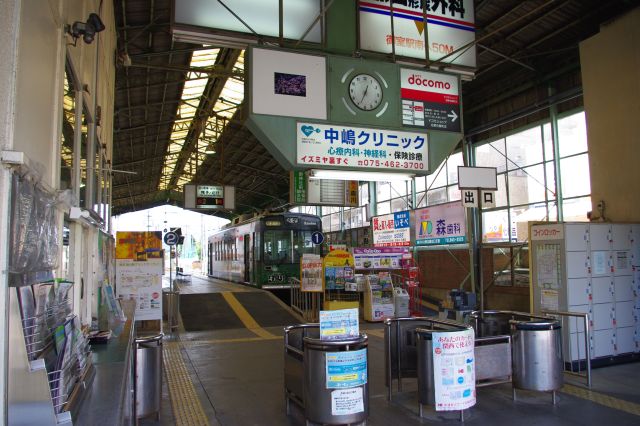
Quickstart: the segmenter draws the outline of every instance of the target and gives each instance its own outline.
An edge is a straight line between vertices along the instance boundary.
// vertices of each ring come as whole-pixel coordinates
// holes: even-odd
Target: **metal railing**
[[[590,322],[588,313],[555,311],[543,311],[545,314],[560,318],[562,325],[564,368],[564,372],[571,375],[584,378],[588,388],[592,387],[591,362],[591,353],[589,341],[590,339]],[[580,354],[580,334],[584,335],[584,370],[583,367],[583,360]],[[572,334],[576,334],[575,335],[575,345],[576,355],[572,349]],[[584,327],[582,333],[578,326],[580,318]],[[572,333],[571,318],[575,319],[574,325],[575,332]]]
[[[562,349],[564,360],[564,372],[570,375],[581,377],[585,379],[585,383],[589,389],[592,385],[591,364],[591,354],[589,342],[590,330],[590,323],[588,314],[575,312],[544,311],[540,314],[534,314],[515,311],[485,310],[485,311],[472,311],[469,316],[477,335],[485,337],[484,333],[486,329],[495,326],[497,333],[494,335],[502,335],[508,326],[510,321],[521,321],[529,319],[544,320],[557,319],[554,317],[561,317]],[[574,353],[571,349],[571,341],[575,338],[575,347],[578,352],[578,358],[574,360]],[[569,321],[572,317],[576,319],[575,333],[572,333]],[[579,355],[581,343],[586,351],[584,359]],[[576,325],[581,317],[584,332],[580,331]],[[580,337],[581,333],[583,336],[582,343]],[[497,317],[501,317],[501,322]]]
[[[290,415],[290,401],[292,400],[304,408],[303,370],[304,356],[304,348],[303,346],[304,338],[308,336],[310,331],[314,330],[318,335],[319,331],[319,323],[301,324],[289,326],[284,328],[284,373],[285,377],[284,389],[287,415]]]
[[[301,284],[299,279],[293,278],[289,278],[290,288],[290,305],[293,310],[302,316],[303,320],[309,322],[319,322],[319,314],[322,304],[323,293],[319,292],[303,292],[301,289]]]

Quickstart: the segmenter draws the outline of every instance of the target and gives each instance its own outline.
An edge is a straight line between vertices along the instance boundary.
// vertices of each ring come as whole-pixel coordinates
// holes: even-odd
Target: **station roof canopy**
[[[165,204],[182,204],[182,185],[190,182],[235,185],[237,213],[285,206],[288,201],[289,175],[243,125],[244,89],[244,51],[226,47],[191,44],[175,41],[171,32],[172,0],[115,0],[117,35],[117,58],[113,160],[113,215]],[[578,43],[599,31],[600,26],[632,9],[637,2],[630,0],[475,0],[477,57],[477,69],[473,80],[463,82],[464,135],[475,142],[547,117],[550,103],[557,104],[559,112],[583,105]]]

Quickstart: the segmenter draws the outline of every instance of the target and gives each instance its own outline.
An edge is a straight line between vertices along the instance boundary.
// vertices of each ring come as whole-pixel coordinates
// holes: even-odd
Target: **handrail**
[[[589,342],[590,330],[589,314],[587,313],[564,311],[543,311],[543,313],[564,317],[571,317],[582,318],[584,327],[584,335],[586,367],[586,383],[588,388],[592,388],[591,361],[591,354]],[[579,350],[578,353],[578,372],[564,370],[568,373],[579,376],[583,376],[580,373],[580,361]],[[579,333],[576,329],[576,339],[578,340]],[[573,366],[573,362],[570,358],[569,362],[571,366]],[[569,331],[568,335],[570,339],[571,334]]]
[[[153,336],[144,337],[140,337],[135,339],[135,343],[138,344],[150,343],[154,342],[161,341],[165,334],[161,333],[160,334]]]
[[[304,329],[319,328],[319,323],[309,323],[305,324],[300,324],[288,326],[284,328],[284,346],[285,352],[290,351],[295,353],[303,357],[303,351],[289,344],[289,334],[293,331],[299,329]]]

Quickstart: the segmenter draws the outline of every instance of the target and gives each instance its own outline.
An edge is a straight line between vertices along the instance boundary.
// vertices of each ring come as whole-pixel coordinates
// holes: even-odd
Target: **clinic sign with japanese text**
[[[437,245],[452,244],[461,244],[467,242],[465,220],[465,211],[460,201],[454,202],[415,210],[415,246]]]
[[[426,133],[353,127],[336,124],[299,123],[297,125],[297,164],[309,167],[322,167],[342,169],[364,168],[374,171],[395,171],[424,173],[428,172],[428,142]]]
[[[373,242],[375,247],[410,246],[410,214],[408,210],[386,215],[374,217],[372,218],[373,238]]]

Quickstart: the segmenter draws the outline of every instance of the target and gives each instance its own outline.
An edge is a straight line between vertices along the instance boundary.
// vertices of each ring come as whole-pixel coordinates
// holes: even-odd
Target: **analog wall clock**
[[[367,74],[356,74],[351,80],[349,86],[349,95],[351,100],[355,106],[364,111],[371,111],[377,108],[381,103],[383,99],[383,92],[382,85],[374,76]]]

